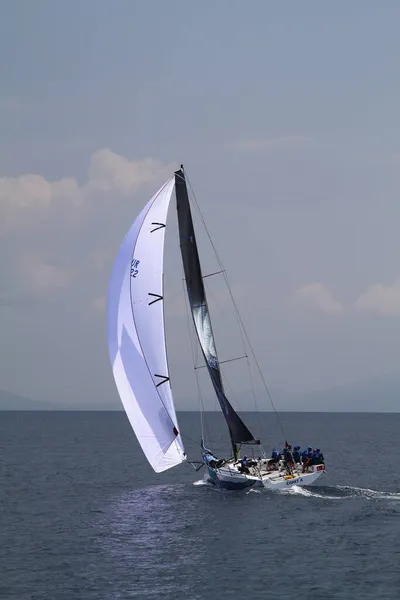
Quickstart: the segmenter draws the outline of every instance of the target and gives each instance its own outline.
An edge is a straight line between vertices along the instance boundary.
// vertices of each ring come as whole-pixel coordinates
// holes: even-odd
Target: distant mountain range
[[[273,394],[277,410],[307,411],[316,412],[400,412],[400,379],[390,378],[392,379],[377,379],[335,387],[325,390],[311,392],[303,394],[290,393],[276,390]]]
[[[54,411],[61,410],[123,410],[122,405],[117,398],[107,403],[66,404],[52,403],[27,398],[4,390],[0,390],[0,411],[4,410],[29,411],[38,411],[50,410]]]
[[[277,411],[343,412],[400,412],[400,379],[392,378],[390,379],[377,379],[366,382],[361,382],[332,388],[327,390],[315,391],[305,394],[288,392],[281,390],[271,390]],[[29,399],[13,393],[0,390],[0,410],[122,410],[122,406],[117,397],[112,398],[109,402],[62,405]],[[247,403],[245,395],[236,394],[241,400],[242,407],[247,404],[250,410],[254,410],[254,403],[249,397]],[[186,406],[180,410],[197,410],[197,402],[193,402],[193,408]],[[270,408],[266,403],[259,403],[259,409]]]
[[[54,410],[54,406],[49,403],[41,401],[32,400],[10,392],[0,390],[0,410]]]

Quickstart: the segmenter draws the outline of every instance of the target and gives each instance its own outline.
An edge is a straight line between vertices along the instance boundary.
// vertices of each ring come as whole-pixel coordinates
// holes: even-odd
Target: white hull
[[[281,476],[277,477],[262,477],[262,484],[265,488],[272,489],[287,489],[292,486],[304,486],[311,485],[326,471],[321,470],[307,473],[297,473],[293,478],[287,479]]]
[[[278,490],[288,489],[292,486],[305,486],[312,485],[325,471],[324,465],[318,465],[311,467],[309,472],[302,473],[302,466],[297,464],[291,475],[287,475],[286,471],[282,468],[272,471],[267,471],[266,466],[268,461],[262,461],[254,467],[251,467],[249,474],[241,473],[237,466],[232,459],[220,468],[212,468],[208,465],[209,479],[210,482],[224,489],[235,490],[245,489],[254,486]]]

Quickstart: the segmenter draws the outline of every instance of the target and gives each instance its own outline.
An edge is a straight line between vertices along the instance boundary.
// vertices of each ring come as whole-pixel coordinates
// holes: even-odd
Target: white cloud
[[[32,221],[40,220],[50,210],[59,203],[68,202],[75,204],[79,201],[81,194],[76,180],[72,178],[64,178],[55,182],[49,182],[41,175],[28,174],[15,177],[0,177],[0,233],[8,232],[32,226]]]
[[[171,174],[173,166],[168,165],[166,166],[156,160],[149,158],[136,162],[131,161],[115,153],[108,149],[101,149],[93,154],[91,158],[91,164],[89,170],[89,179],[85,187],[88,190],[93,189],[107,192],[112,191],[116,191],[122,194],[131,194],[136,192],[139,188],[148,183],[153,181],[163,175],[166,177]]]
[[[38,174],[25,174],[15,177],[0,177],[0,267],[1,271],[0,290],[0,305],[18,305],[17,299],[24,296],[36,299],[41,295],[66,289],[79,281],[89,271],[95,286],[100,284],[101,276],[115,252],[113,234],[113,228],[118,221],[118,215],[114,211],[108,225],[110,214],[107,204],[121,201],[124,196],[132,197],[146,184],[160,185],[173,171],[173,165],[167,166],[151,158],[132,162],[106,148],[92,154],[87,181],[80,185],[74,177],[51,182]],[[97,299],[94,306],[98,311],[103,304]],[[99,212],[99,194],[104,199]],[[100,290],[93,289],[95,295]]]
[[[298,305],[323,312],[330,315],[338,315],[344,312],[343,304],[335,298],[327,287],[320,283],[311,283],[304,285],[294,292],[291,300],[293,304]]]
[[[235,142],[229,145],[229,149],[244,152],[256,152],[280,150],[290,150],[302,147],[312,142],[312,138],[305,136],[277,136],[279,137],[247,139]]]
[[[393,315],[400,315],[400,281],[396,281],[393,285],[375,284],[362,293],[354,303],[354,308],[361,311],[372,312],[382,315],[390,316]]]
[[[66,178],[53,182],[47,181],[43,176],[35,174],[27,174],[14,177],[0,177],[0,233],[8,233],[31,227],[47,218],[50,212],[59,208],[63,209],[63,219],[76,220],[79,209],[95,192],[114,192],[121,195],[130,195],[138,191],[142,186],[170,175],[173,167],[169,165],[164,165],[159,161],[149,158],[138,161],[131,161],[117,154],[106,148],[97,151],[92,155],[86,184],[80,186],[75,178]],[[66,213],[65,208],[71,209]]]

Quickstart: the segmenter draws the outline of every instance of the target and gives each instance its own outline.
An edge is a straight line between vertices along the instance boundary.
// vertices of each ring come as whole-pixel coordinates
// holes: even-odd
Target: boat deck
[[[249,473],[244,473],[239,470],[240,463],[231,459],[224,464],[223,468],[232,472],[232,475],[243,474],[248,478],[260,480],[268,479],[272,481],[277,480],[288,480],[299,477],[308,473],[313,473],[317,471],[322,471],[326,468],[324,464],[310,466],[308,470],[303,472],[303,465],[298,463],[291,469],[291,473],[288,473],[284,461],[280,461],[274,465],[274,463],[268,459],[263,459],[259,461],[252,460],[251,463],[256,463],[249,467]]]

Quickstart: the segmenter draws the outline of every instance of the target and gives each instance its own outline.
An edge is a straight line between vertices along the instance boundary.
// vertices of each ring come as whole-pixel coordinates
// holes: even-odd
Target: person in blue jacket
[[[300,450],[300,446],[294,446],[293,453],[293,459],[296,464],[300,463],[301,461]]]
[[[308,446],[305,456],[305,462],[303,458],[303,467],[302,471],[303,473],[307,471],[308,473],[308,470],[312,463],[314,456],[313,448],[310,446]]]
[[[274,462],[278,462],[280,459],[280,453],[277,449],[273,449],[271,456],[271,458]]]
[[[317,465],[318,464],[324,464],[324,457],[322,453],[318,447],[314,452],[313,463],[313,464]]]
[[[246,455],[245,457],[244,455],[243,459],[240,460],[240,464],[239,471],[243,473],[250,473],[249,467],[250,465],[250,463]]]

